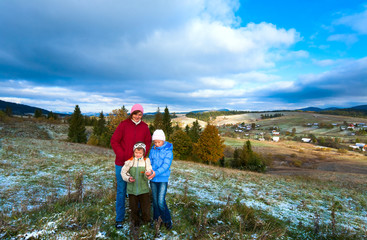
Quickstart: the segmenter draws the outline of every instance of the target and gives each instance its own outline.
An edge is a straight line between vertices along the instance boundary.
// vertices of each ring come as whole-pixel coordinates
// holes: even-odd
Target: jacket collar
[[[137,125],[142,121],[140,120],[137,122],[132,119],[130,120],[136,125]]]

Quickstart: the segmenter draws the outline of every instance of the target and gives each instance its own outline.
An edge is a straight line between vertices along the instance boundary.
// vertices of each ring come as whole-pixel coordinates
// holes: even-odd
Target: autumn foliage
[[[223,152],[224,152],[225,145],[222,143],[224,142],[219,135],[219,132],[217,128],[213,125],[208,124],[204,130],[203,131],[197,143],[194,144],[194,154],[205,163],[206,163],[210,164],[215,163],[224,156]]]

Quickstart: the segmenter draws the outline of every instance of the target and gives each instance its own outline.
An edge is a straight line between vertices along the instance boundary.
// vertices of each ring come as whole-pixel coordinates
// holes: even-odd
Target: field
[[[117,231],[114,227],[114,203],[115,197],[114,164],[114,152],[110,149],[66,142],[67,130],[68,126],[25,120],[21,121],[0,122],[0,239],[7,239],[191,239],[362,239],[367,237],[367,194],[366,190],[367,178],[367,161],[364,155],[354,152],[340,153],[333,149],[321,150],[313,145],[287,141],[276,143],[270,142],[252,141],[254,150],[278,158],[279,165],[272,168],[270,172],[263,174],[229,169],[178,160],[173,162],[167,200],[173,216],[174,226],[171,231],[151,229],[148,225],[137,231],[131,230],[127,216],[123,230]],[[247,139],[225,138],[225,143],[232,146],[242,146]],[[303,166],[295,167],[288,163],[302,159]]]

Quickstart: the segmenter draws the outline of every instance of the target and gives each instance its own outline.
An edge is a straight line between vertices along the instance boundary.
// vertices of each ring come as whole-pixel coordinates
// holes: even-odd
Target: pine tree
[[[241,169],[247,169],[252,171],[263,172],[264,172],[266,168],[265,159],[260,155],[256,153],[252,150],[251,142],[248,140],[243,146],[241,152],[239,156],[240,161],[239,162],[240,164],[238,168]]]
[[[189,125],[186,125],[185,127],[185,131],[188,135],[190,131],[190,129]]]
[[[35,118],[39,118],[42,117],[42,110],[40,109],[36,109],[34,115]]]
[[[102,111],[99,116],[99,118],[95,124],[93,130],[93,135],[97,136],[101,136],[105,131],[106,125],[105,127],[106,122],[104,116],[103,111]]]
[[[204,162],[209,164],[213,163],[217,163],[218,160],[224,156],[223,152],[225,147],[223,143],[225,141],[220,138],[218,129],[214,126],[214,125],[208,124],[202,133],[198,141],[194,146],[194,154]]]
[[[197,119],[193,124],[189,131],[189,135],[192,140],[192,142],[197,143],[200,137],[201,129],[201,127]]]
[[[164,111],[163,118],[162,123],[163,121],[163,129],[162,129],[166,135],[166,138],[169,139],[170,139],[170,137],[173,132],[172,124],[171,119],[171,117],[167,105]]]
[[[48,114],[47,118],[50,119],[57,120],[58,119],[58,115],[53,113],[51,110]]]
[[[246,169],[248,167],[248,163],[250,159],[251,153],[252,153],[251,144],[249,140],[243,145],[243,146],[240,153],[239,160],[240,164],[239,165],[239,169]]]
[[[175,158],[176,159],[185,160],[189,157],[191,156],[192,150],[192,143],[191,138],[182,130],[180,129],[176,131],[171,135],[171,139],[173,146],[174,146],[173,151]]]
[[[162,131],[164,127],[163,124],[163,118],[159,108],[158,106],[157,112],[156,112],[153,124],[153,131],[157,130],[158,129],[162,129]],[[165,133],[166,135],[166,132]]]
[[[71,116],[69,127],[68,138],[69,141],[79,143],[85,143],[87,140],[86,134],[86,130],[83,116],[78,105],[76,105],[75,109],[72,115]]]
[[[6,106],[5,112],[7,116],[11,117],[13,115],[12,112],[12,108],[8,106]]]
[[[233,155],[233,159],[231,163],[231,167],[234,168],[239,169],[240,167],[240,150],[237,148],[235,148]]]

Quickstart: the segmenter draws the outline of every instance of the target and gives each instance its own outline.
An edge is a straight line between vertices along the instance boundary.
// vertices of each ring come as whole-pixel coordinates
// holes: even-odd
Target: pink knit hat
[[[143,114],[144,113],[143,108],[140,104],[135,104],[131,109],[130,114],[134,113],[133,112],[138,110],[139,111]]]

